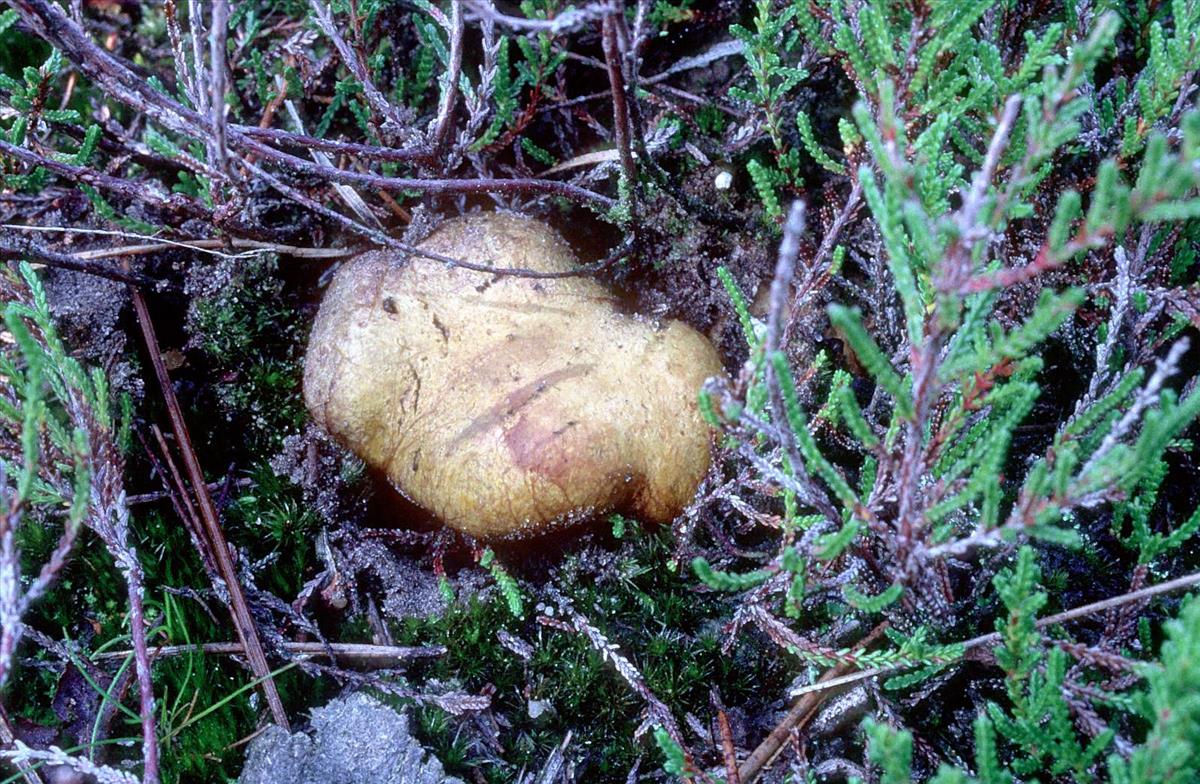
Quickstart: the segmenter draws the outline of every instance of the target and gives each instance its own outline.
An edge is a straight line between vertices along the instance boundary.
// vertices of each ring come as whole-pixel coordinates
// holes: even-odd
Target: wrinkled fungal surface
[[[705,337],[680,322],[655,323],[619,311],[614,295],[587,277],[548,279],[489,275],[422,259],[407,262],[393,253],[378,250],[358,257],[338,271],[319,310],[306,358],[304,393],[312,416],[347,447],[385,474],[399,491],[453,527],[480,538],[514,537],[541,531],[578,517],[619,510],[649,521],[668,522],[690,502],[710,463],[710,435],[697,407],[697,392],[706,378],[722,372],[718,354]],[[544,223],[510,214],[485,213],[447,221],[421,245],[423,249],[477,263],[545,271],[571,270],[577,264],[567,244]]]

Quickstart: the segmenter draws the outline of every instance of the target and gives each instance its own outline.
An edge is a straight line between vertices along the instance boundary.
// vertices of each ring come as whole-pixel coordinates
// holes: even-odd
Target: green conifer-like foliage
[[[1195,68],[1196,3],[1179,2],[1134,22],[1111,9],[1070,7],[1062,20],[1026,27],[1022,46],[992,37],[999,6],[979,3],[804,3],[740,33],[766,127],[780,125],[782,99],[764,86],[805,79],[786,69],[772,82],[765,42],[786,38],[785,28],[844,70],[856,85],[851,132],[823,138],[806,110],[799,112],[793,145],[840,182],[845,213],[864,203],[877,243],[856,265],[884,279],[829,295],[823,316],[853,364],[828,374],[795,364],[794,325],[822,323],[812,285],[832,259],[830,237],[816,251],[795,249],[809,230],[801,208],[784,221],[769,310],[759,322],[729,271],[721,276],[743,329],[749,360],[734,384],[710,383],[704,407],[731,447],[782,495],[777,552],[768,566],[739,573],[734,560],[695,559],[695,574],[714,590],[745,591],[744,617],[791,655],[859,672],[841,680],[881,682],[881,709],[866,726],[862,781],[924,781],[938,767],[913,758],[913,731],[891,707],[963,675],[962,660],[981,648],[1005,676],[1003,691],[975,708],[974,753],[940,765],[935,781],[1184,781],[1183,749],[1200,750],[1199,728],[1164,705],[1146,736],[1146,700],[1178,699],[1184,716],[1200,690],[1184,685],[1169,699],[1160,691],[1165,666],[1132,654],[1154,636],[1127,616],[1124,628],[1040,624],[1049,609],[1067,609],[1064,562],[1120,557],[1130,591],[1196,567],[1189,542],[1200,524],[1200,509],[1162,498],[1168,465],[1193,449],[1188,432],[1200,413],[1200,393],[1189,376],[1188,305],[1146,315],[1155,275],[1174,281],[1180,295],[1195,297],[1194,276],[1150,271],[1195,215],[1197,115],[1188,97]],[[784,154],[775,170],[749,162],[767,221],[783,217],[782,193],[803,193]],[[886,623],[890,649],[828,649],[820,642],[845,611],[867,626]],[[1063,398],[1046,353],[1068,339],[1089,352],[1071,359],[1082,385],[1049,421],[1045,398]],[[1148,52],[1133,83],[1098,74],[1132,35]],[[995,633],[979,636],[971,604],[996,608]],[[1164,657],[1186,633],[1194,601],[1169,628]],[[1086,271],[1097,256],[1109,260],[1109,281],[1098,287]],[[914,718],[926,741],[946,731],[937,723]],[[1080,325],[1084,313],[1108,314],[1091,332]],[[1068,185],[1062,173],[1075,166],[1093,172]],[[1035,449],[1022,434],[1032,426],[1044,432]],[[1137,318],[1149,344],[1129,339]],[[1060,570],[1051,589],[1042,569]],[[1112,115],[1119,95],[1125,117]]]

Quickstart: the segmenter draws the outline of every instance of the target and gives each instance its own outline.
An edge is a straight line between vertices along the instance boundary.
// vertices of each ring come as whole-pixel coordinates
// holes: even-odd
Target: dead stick
[[[360,249],[348,248],[308,248],[233,238],[229,238],[228,242],[224,239],[213,239],[147,243],[107,248],[92,249],[71,254],[70,258],[81,260],[90,260],[132,255],[141,255],[180,248],[204,250],[223,248],[230,244],[234,249],[243,248],[254,251],[273,252],[298,258],[323,259],[331,259],[342,258],[357,253]],[[230,254],[218,254],[227,258],[236,258],[240,257]]]
[[[762,770],[772,762],[787,740],[793,729],[804,726],[810,720],[827,696],[827,692],[816,692],[803,695],[797,700],[784,718],[749,756],[739,769],[739,778],[743,784],[752,784]],[[854,646],[856,650],[863,650],[873,644],[883,633],[888,624],[886,620],[878,625],[867,635]],[[843,662],[826,671],[817,682],[820,683],[832,681],[853,668],[849,662]]]
[[[620,194],[629,214],[630,222],[635,220],[635,194],[637,186],[637,170],[631,147],[631,129],[617,34],[616,18],[612,13],[604,17],[602,24],[602,40],[612,96],[614,119],[614,134],[620,157],[626,187]]]
[[[160,428],[155,424],[151,428],[169,473],[164,478],[175,491],[179,498],[181,516],[193,531],[194,535],[202,542],[205,538],[202,523],[187,492],[187,486],[182,477],[168,447],[166,440]]]
[[[157,379],[164,397],[176,442],[179,446],[205,528],[210,547],[216,559],[219,572],[229,592],[231,614],[234,626],[256,679],[260,680],[269,707],[276,723],[286,730],[290,730],[285,710],[275,685],[247,602],[239,581],[202,471],[168,373],[162,358],[159,345],[144,296],[137,287],[129,287],[136,313]]]
[[[148,85],[138,72],[123,60],[97,46],[88,34],[56,4],[45,0],[24,0],[15,7],[35,34],[61,50],[83,74],[104,86],[108,95],[170,129],[195,139],[207,140],[213,132],[208,117],[178,103]],[[313,163],[265,145],[229,126],[227,143],[241,153],[256,153],[295,172],[324,177],[328,181],[401,191],[417,189],[430,194],[538,193],[544,195],[556,195],[607,208],[614,203],[610,198],[569,183],[525,178],[495,179],[491,178],[455,179],[400,178],[361,173]],[[211,213],[197,201],[174,194],[164,205],[180,212],[204,212],[197,217],[212,219]],[[30,152],[0,140],[0,148],[24,161]],[[41,159],[34,163],[56,172],[65,167],[77,169],[50,159]],[[117,178],[106,178],[105,185],[130,185]],[[133,190],[131,197],[146,200],[147,193]],[[249,170],[263,177],[262,171],[250,165]]]
[[[300,258],[339,258],[359,253],[361,249],[349,248],[323,248],[301,247],[236,237],[172,240],[133,232],[91,229],[76,227],[3,223],[0,228],[20,232],[53,233],[76,235],[114,237],[143,240],[143,243],[85,250],[69,254],[66,258],[78,260],[91,260],[144,254],[173,249],[192,249],[204,251],[214,256],[231,259],[254,256],[258,252],[272,252]],[[243,253],[233,254],[223,252],[228,247],[243,249]],[[153,279],[146,278],[144,283],[156,283]],[[132,279],[124,281],[129,283],[140,282]]]
[[[126,501],[129,506],[148,504],[170,499],[173,494],[164,490],[128,495]],[[238,478],[233,483],[234,488],[247,488],[255,485],[254,480],[248,477]],[[218,482],[208,482],[209,491],[220,490],[229,483],[223,480]]]
[[[1035,628],[1040,628],[1081,618],[1119,606],[1166,593],[1182,590],[1200,585],[1200,571],[1159,584],[1068,610],[1036,621]],[[902,663],[850,673],[823,683],[817,683],[798,690],[801,694],[814,693],[905,669],[912,664]],[[994,645],[1003,640],[998,631],[970,639],[961,643],[965,650]]]
[[[287,642],[281,646],[288,652],[305,656],[328,656],[330,650],[338,658],[373,660],[401,660],[417,658],[432,658],[444,655],[447,649],[442,646],[421,646],[415,647],[378,645],[350,643]],[[179,645],[152,647],[147,650],[152,657],[170,657],[192,652],[221,655],[235,655],[244,653],[244,647],[239,642],[219,642],[189,645]],[[94,660],[121,659],[127,657],[131,650],[105,652],[95,656]]]
[[[737,764],[736,750],[729,721],[725,711],[718,709],[718,724],[720,732],[723,760],[727,774],[727,784],[742,784]]]
[[[0,239],[0,258],[30,259],[43,265],[88,274],[133,286],[154,285],[157,281],[144,275],[115,268],[79,257],[44,248],[21,238]]]
[[[160,465],[143,438],[149,459],[158,471],[165,486],[169,488],[169,497],[178,515],[188,529],[189,534],[200,557],[206,574],[215,586],[219,578],[214,556],[211,551],[202,521],[197,513],[184,481],[172,456],[160,428],[155,424],[151,428],[160,450],[167,469]],[[224,597],[218,591],[218,595],[224,602]]]

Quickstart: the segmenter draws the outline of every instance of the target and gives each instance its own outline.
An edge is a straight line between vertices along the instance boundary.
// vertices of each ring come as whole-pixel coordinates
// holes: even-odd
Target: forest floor
[[[630,4],[358,2],[16,2],[0,14],[0,249],[5,330],[0,334],[0,684],[0,740],[18,781],[234,781],[255,736],[272,721],[302,730],[312,710],[347,692],[366,691],[410,716],[413,735],[453,775],[467,782],[866,781],[1190,781],[1200,766],[1200,676],[1186,651],[1200,643],[1200,604],[1183,599],[1200,581],[1200,263],[1200,122],[1191,111],[1200,56],[1200,2],[1108,9],[1105,3],[659,0]],[[308,338],[329,279],[356,252],[389,246],[398,263],[437,263],[407,253],[449,216],[504,209],[547,221],[625,310],[649,321],[683,320],[719,351],[726,377],[695,391],[711,427],[715,460],[694,501],[671,525],[650,525],[612,508],[544,536],[485,542],[445,527],[313,423],[301,393]]]

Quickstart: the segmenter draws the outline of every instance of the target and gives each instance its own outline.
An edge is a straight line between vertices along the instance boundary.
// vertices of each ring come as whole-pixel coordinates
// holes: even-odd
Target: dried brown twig
[[[35,260],[44,265],[87,274],[135,286],[153,286],[158,282],[145,275],[118,268],[75,255],[62,253],[41,246],[25,238],[6,236],[0,236],[0,258]]]
[[[426,147],[393,148],[321,138],[274,128],[263,128],[236,124],[232,126],[236,132],[247,137],[261,139],[276,145],[283,145],[349,155],[359,158],[389,162],[417,162],[429,159],[432,155],[432,151]]]
[[[618,20],[615,14],[609,14],[602,20],[602,41],[612,97],[614,135],[620,158],[624,180],[622,199],[629,220],[636,225],[636,193],[638,184],[637,171],[631,144],[631,130],[625,83],[622,67],[621,49],[618,39]]]
[[[1116,607],[1138,602],[1156,596],[1200,586],[1200,572],[1195,572],[1166,582],[1078,607],[1039,619],[1034,623],[1038,629],[1082,618]],[[855,682],[885,675],[907,668],[907,663],[862,670],[798,689],[793,693],[801,695],[817,693]],[[969,639],[961,644],[965,650],[984,647],[993,647],[1003,641],[999,631]]]
[[[724,709],[718,708],[717,715],[723,762],[725,766],[727,779],[726,784],[742,784],[736,756],[736,749],[728,717]]]
[[[820,706],[829,695],[827,689],[802,695],[779,723],[743,762],[738,771],[742,784],[752,784],[758,776],[777,756],[792,733],[802,729],[816,714]],[[844,661],[826,671],[815,683],[833,688],[832,684],[854,666],[848,661]],[[888,624],[883,621],[854,646],[854,650],[862,651],[874,644],[884,632]]]
[[[139,437],[142,441],[147,455],[167,490],[172,505],[179,517],[184,523],[210,582],[219,589],[221,583],[215,560],[215,556],[209,547],[203,524],[197,512],[181,473],[171,453],[161,429],[156,425],[152,425],[151,430],[162,459],[162,463],[139,432]],[[229,601],[227,592],[218,590],[218,595],[222,601]]]
[[[435,658],[446,654],[445,646],[400,646],[361,644],[356,643],[286,642],[282,647],[287,653],[309,657],[324,657],[332,654],[339,659],[366,661],[377,663],[396,663],[414,659]],[[191,653],[198,653],[222,655],[243,655],[246,649],[239,642],[216,642],[212,643],[150,647],[147,651],[152,658],[169,657]],[[96,660],[123,659],[133,652],[126,650],[105,652],[92,657]]]
[[[237,577],[228,545],[225,539],[183,416],[166,368],[144,296],[136,287],[131,288],[135,310],[158,382],[166,404],[173,431],[183,457],[185,466],[204,526],[209,546],[230,597],[230,609],[234,625],[252,671],[261,684],[275,722],[285,729],[290,728],[286,712],[270,674],[271,670],[267,662],[250,609]]]
[[[108,175],[87,167],[62,162],[0,139],[0,155],[45,169],[72,182],[85,184],[107,192],[113,193],[132,202],[144,204],[175,216],[181,220],[189,218],[211,219],[212,213],[196,200],[181,194],[164,195],[155,189],[138,182]]]

